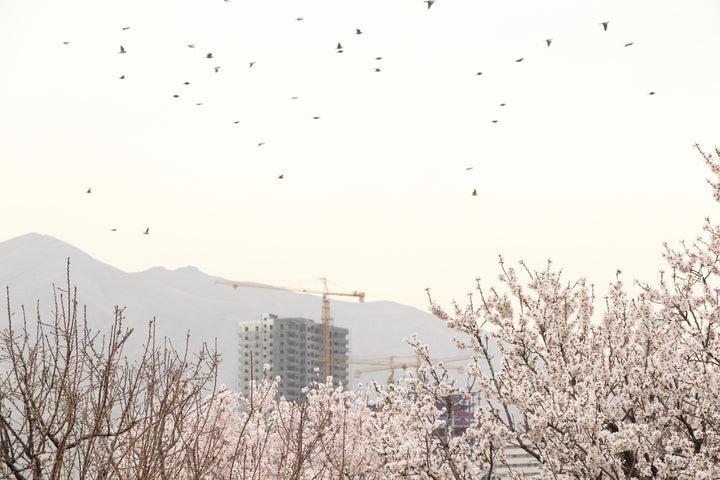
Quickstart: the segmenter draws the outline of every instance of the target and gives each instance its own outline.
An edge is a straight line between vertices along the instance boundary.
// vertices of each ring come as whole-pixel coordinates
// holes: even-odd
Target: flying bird
[[[362,29],[356,28],[356,35],[359,35],[363,33],[361,30]]]
[[[476,75],[478,76],[483,74],[483,72],[477,72]]]
[[[492,123],[498,123],[498,120],[492,120]]]
[[[220,66],[216,66],[215,68],[214,66],[214,72],[217,73],[218,73],[219,69],[221,68]]]
[[[506,103],[501,103],[498,105],[502,107],[506,106]]]
[[[204,104],[201,102],[199,102],[194,104],[197,106],[200,106]]]
[[[69,45],[71,43],[68,41],[63,41],[62,43],[65,45]]]
[[[382,57],[375,57],[375,60],[382,60]]]
[[[316,120],[320,118],[319,116],[313,116],[315,117],[311,117]]]
[[[297,16],[296,21],[301,21],[305,18],[301,17],[298,17]]]
[[[255,63],[256,63],[255,61],[251,61],[250,63],[249,61],[249,68],[252,68]]]
[[[186,81],[185,83],[184,81],[184,85],[190,85],[190,82]]]
[[[187,47],[190,48],[195,48],[195,44],[188,44]]]
[[[277,178],[279,179],[283,179],[284,178],[284,174],[280,174]]]
[[[117,231],[117,228],[112,228],[111,231],[113,232]]]
[[[655,95],[655,92],[654,91],[650,91],[649,94],[650,95]]]
[[[174,94],[173,97],[174,98],[179,98],[179,95],[178,94]]]
[[[91,188],[88,188],[86,192],[88,194],[92,193]]]
[[[118,77],[120,79],[125,79],[125,75],[120,75],[122,76]]]
[[[466,169],[464,170],[468,171],[474,168],[473,166],[469,166],[471,167],[466,167]]]
[[[604,31],[607,31],[608,26],[609,22],[610,21],[605,21],[600,23],[603,27]]]
[[[295,100],[299,98],[299,96],[292,96],[291,99]]]
[[[265,142],[259,142],[258,144],[258,148],[259,147],[265,144]]]
[[[211,53],[207,53],[206,58],[209,59],[213,58],[213,54]]]
[[[375,67],[374,70],[376,72],[381,72],[381,69],[377,67]]]
[[[522,57],[520,58],[515,60],[516,63],[522,62],[524,59],[524,57]]]
[[[427,5],[427,9],[429,10],[436,0],[424,0],[424,4],[425,2]]]
[[[123,54],[127,53],[126,52],[125,48],[121,45],[120,46],[120,51],[118,53]]]
[[[130,26],[126,26],[128,27],[122,27],[122,30],[125,31],[130,29]]]
[[[233,121],[234,124],[239,124],[239,121]]]
[[[472,193],[472,196],[477,196],[477,191],[475,188]]]
[[[142,233],[145,235],[149,235],[149,227],[147,227],[145,231]]]
[[[635,42],[630,42],[625,44],[624,43],[624,47],[628,47],[633,45],[634,43]]]
[[[552,41],[552,39],[547,39],[545,40],[548,47],[551,45]]]

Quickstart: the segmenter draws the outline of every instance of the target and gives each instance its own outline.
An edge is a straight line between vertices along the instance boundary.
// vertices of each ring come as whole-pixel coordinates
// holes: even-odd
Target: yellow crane
[[[354,291],[350,293],[346,292],[330,292],[328,288],[327,280],[324,276],[319,279],[323,282],[323,290],[278,286],[249,282],[243,282],[220,280],[215,281],[216,284],[230,285],[234,288],[241,287],[260,288],[281,290],[304,293],[322,294],[322,309],[321,313],[322,333],[322,357],[319,359],[321,363],[322,379],[326,378],[332,374],[332,366],[336,364],[334,357],[333,336],[334,321],[330,313],[329,295],[358,297],[360,303],[363,303],[365,298],[365,292]]]
[[[354,375],[357,379],[364,373],[368,373],[387,370],[391,370],[388,379],[388,384],[394,383],[394,371],[398,368],[405,370],[409,368],[418,368],[421,364],[419,356],[390,356],[385,358],[371,359],[354,359],[347,362],[353,364],[370,365],[370,367],[355,370]],[[469,360],[473,358],[472,356],[461,356],[457,357],[433,358],[429,360],[434,364],[441,362],[445,365],[453,362]],[[462,366],[446,366],[450,370],[454,370],[461,374],[464,371]]]

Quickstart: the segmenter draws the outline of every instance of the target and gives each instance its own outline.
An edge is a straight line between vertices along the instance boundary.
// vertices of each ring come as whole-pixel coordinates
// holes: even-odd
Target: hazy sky
[[[654,279],[661,265],[662,242],[695,238],[706,215],[720,220],[705,179],[709,173],[693,146],[696,141],[709,152],[720,143],[720,1],[437,0],[430,10],[421,0],[71,0],[0,0],[0,241],[30,232],[49,234],[125,271],[193,265],[208,273],[236,280],[320,287],[309,280],[325,275],[337,288],[366,291],[368,300],[394,300],[425,309],[427,286],[442,303],[464,298],[478,276],[493,284],[497,276],[497,254],[541,268],[549,257],[571,277],[585,276],[603,287],[620,267],[628,278]]]

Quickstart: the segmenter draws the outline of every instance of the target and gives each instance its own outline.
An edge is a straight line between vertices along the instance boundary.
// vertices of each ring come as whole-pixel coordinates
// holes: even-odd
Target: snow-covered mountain
[[[25,305],[32,318],[38,304],[41,316],[48,317],[53,309],[53,284],[63,289],[66,284],[66,263],[70,258],[70,284],[77,287],[79,303],[87,306],[88,321],[93,328],[103,329],[112,322],[114,305],[125,307],[126,325],[135,329],[134,337],[142,339],[150,320],[155,318],[158,337],[167,336],[178,346],[182,346],[189,331],[191,347],[197,348],[203,341],[212,344],[216,341],[223,360],[220,371],[220,381],[235,389],[236,351],[236,330],[238,321],[258,318],[263,313],[272,313],[282,317],[304,317],[319,321],[321,310],[321,296],[286,291],[251,288],[234,288],[213,283],[220,278],[206,274],[190,266],[171,271],[159,266],[142,272],[128,273],[96,260],[79,249],[50,236],[31,233],[0,243],[0,287],[9,287],[11,311],[18,317],[21,313],[20,306]],[[331,311],[336,325],[350,329],[351,358],[372,358],[413,354],[403,340],[415,332],[430,345],[434,356],[455,356],[460,354],[450,341],[451,333],[440,320],[428,313],[409,306],[387,301],[356,303],[331,298]],[[371,377],[383,382],[389,372],[363,375],[360,380],[367,382]],[[361,365],[350,365],[350,376]],[[3,294],[3,311],[7,311],[5,298]]]

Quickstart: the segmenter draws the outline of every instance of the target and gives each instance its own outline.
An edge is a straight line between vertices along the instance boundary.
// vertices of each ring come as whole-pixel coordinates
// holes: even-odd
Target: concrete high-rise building
[[[237,376],[238,392],[248,396],[250,379],[262,380],[264,364],[269,366],[268,375],[271,380],[280,375],[279,394],[289,400],[302,397],[302,389],[318,379],[318,371],[323,350],[322,325],[305,318],[279,318],[274,314],[264,313],[259,320],[239,321],[238,340],[238,372]],[[335,384],[348,385],[348,369],[347,362],[349,350],[348,329],[333,327],[332,346],[335,363],[330,368]]]

